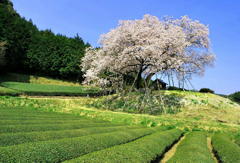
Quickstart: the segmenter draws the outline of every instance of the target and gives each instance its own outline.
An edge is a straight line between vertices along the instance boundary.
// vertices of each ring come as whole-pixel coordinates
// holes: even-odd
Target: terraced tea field
[[[116,124],[104,121],[89,119],[70,114],[50,112],[44,112],[35,110],[18,108],[0,108],[0,163],[15,162],[20,162],[24,163],[31,162],[96,162],[129,162],[133,163],[144,162],[202,162],[207,163],[220,161],[227,162],[240,162],[240,147],[224,136],[220,134],[214,135],[212,141],[213,147],[209,145],[210,135],[204,132],[186,132],[176,129],[171,129],[167,127],[160,127],[148,128],[140,126],[129,126],[122,124]]]
[[[81,96],[94,95],[100,92],[100,89],[96,88],[92,88],[84,86],[71,86],[59,85],[39,84],[32,83],[14,82],[1,82],[0,85],[0,96],[1,94],[3,95],[5,94],[10,95],[15,93],[16,94],[36,95],[53,96]]]

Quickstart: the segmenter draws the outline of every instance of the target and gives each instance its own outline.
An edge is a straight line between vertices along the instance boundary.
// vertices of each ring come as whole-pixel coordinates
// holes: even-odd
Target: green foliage
[[[240,91],[238,92],[236,92],[230,95],[229,96],[230,99],[236,102],[240,103]]]
[[[2,82],[1,85],[7,88],[8,88],[22,92],[28,95],[93,95],[97,93],[100,93],[100,89],[81,86],[67,86],[55,85],[37,84],[28,83],[14,82]]]
[[[208,88],[201,88],[199,91],[199,92],[204,93],[210,93],[214,94],[214,91]]]
[[[9,95],[14,95],[12,96],[16,95],[19,95],[21,93],[19,91],[8,88],[2,87],[0,85],[0,96]]]
[[[118,126],[116,127],[93,127],[80,129],[68,130],[53,131],[37,132],[31,132],[27,133],[23,132],[17,133],[11,133],[1,134],[0,137],[0,146],[7,146],[20,144],[32,142],[41,141],[51,140],[55,139],[70,138],[84,136],[92,134],[101,133],[105,133],[117,131],[123,131],[127,129],[133,129],[137,127]],[[43,123],[46,120],[42,120]],[[85,123],[89,123],[87,122],[82,122]]]
[[[83,123],[79,122],[81,123],[77,123],[55,124],[45,124],[27,125],[5,125],[0,127],[0,132],[3,133],[8,133],[25,132],[42,131],[56,130],[73,129],[77,129],[89,127],[103,127],[118,126],[113,124],[107,123]]]
[[[212,142],[213,148],[217,156],[221,162],[233,163],[237,163],[240,162],[240,147],[236,144],[231,141],[226,135],[220,134],[215,134],[212,138]]]
[[[1,42],[1,39],[0,42],[0,72],[1,74],[1,70],[2,70],[5,65],[6,67],[6,63],[5,54],[6,49],[5,45],[6,47],[6,42]]]
[[[78,158],[65,162],[79,162],[92,163],[96,162],[96,163],[100,161],[106,163],[116,162],[125,163],[132,163],[149,162],[153,161],[158,158],[156,157],[161,157],[172,144],[177,140],[178,140],[182,133],[181,131],[177,130],[171,130],[163,132],[158,132],[149,136],[144,137],[135,141],[125,144],[117,146],[112,147],[107,149],[91,153]]]
[[[20,110],[24,108],[31,110],[40,110],[49,112],[53,112],[69,113],[73,114],[78,116],[91,118],[108,121],[115,123],[118,123],[132,125],[155,126],[166,126],[175,127],[179,128],[183,130],[190,131],[193,129],[198,129],[211,132],[216,131],[220,131],[235,132],[239,130],[239,126],[231,124],[236,124],[235,118],[238,122],[239,118],[238,114],[239,108],[233,109],[231,105],[227,104],[229,99],[226,99],[226,105],[224,107],[217,109],[209,107],[198,108],[202,106],[192,106],[188,112],[186,105],[181,110],[183,111],[178,114],[174,115],[169,115],[153,116],[145,114],[132,114],[120,112],[114,112],[104,109],[104,107],[99,108],[99,109],[91,107],[91,108],[86,106],[87,104],[94,103],[98,98],[81,97],[75,98],[42,98],[20,97],[9,97],[0,96],[0,103],[1,107],[6,107],[17,108]],[[209,99],[209,104],[213,105],[224,98],[217,96],[213,94],[209,94],[195,93],[199,96],[208,97]],[[224,118],[222,119],[228,121],[225,123],[218,123],[219,116]],[[192,91],[191,96],[187,98],[192,98]],[[181,92],[182,94],[187,92]],[[36,117],[32,117],[33,120]],[[213,110],[215,112],[210,112]]]
[[[80,67],[81,59],[84,55],[85,48],[91,45],[85,42],[77,35],[73,38],[69,38],[65,36],[61,35],[57,35],[48,30],[43,31],[39,31],[37,27],[33,24],[31,20],[27,20],[23,18],[14,10],[13,5],[9,0],[0,1],[0,42],[5,41],[7,42],[6,49],[6,60],[8,66],[6,70],[9,71],[26,72],[26,71],[39,74],[49,75],[49,76],[67,79],[71,79],[77,81],[83,81],[83,74]]]
[[[23,63],[26,57],[26,53],[30,43],[31,43],[33,39],[33,35],[38,32],[37,27],[30,21],[25,20],[25,19],[20,17],[20,15],[13,9],[13,5],[9,0],[5,0],[0,2],[0,41],[5,41],[7,42],[6,49],[7,47],[6,54],[6,58],[8,65],[8,71],[11,70],[15,70],[24,69],[24,67]]]
[[[6,162],[4,163],[11,162],[60,162],[66,160],[75,158],[88,153],[110,147],[116,145],[128,142],[143,136],[151,134],[155,130],[147,129],[132,129],[134,130],[122,131],[91,135],[79,137],[69,139],[69,138],[48,141],[44,141],[29,143],[12,146],[4,147],[0,147],[0,162]]]
[[[238,145],[240,146],[240,133],[239,132],[235,135],[234,136],[234,142]]]
[[[177,150],[173,157],[167,162],[170,163],[174,163],[178,162],[191,163],[214,163],[214,161],[212,157],[209,149],[207,143],[207,138],[205,133],[201,132],[194,132],[187,134],[185,138],[179,145],[177,148]]]
[[[85,48],[89,46],[89,44],[85,44],[81,38],[78,35],[74,38],[69,38],[65,36],[61,35],[56,35],[49,30],[45,30],[47,31],[42,31],[35,35],[33,42],[31,43],[28,51],[27,52],[27,58],[26,63],[33,73],[35,72],[50,76],[76,80],[83,81],[83,74],[79,65],[81,64],[81,59],[84,55],[85,51]]]
[[[27,132],[40,131],[60,130],[75,129],[79,129],[89,127],[110,127],[119,126],[119,124],[113,124],[105,122],[100,121],[90,121],[85,119],[81,119],[80,120],[78,116],[69,115],[44,112],[36,111],[26,111],[25,109],[15,108],[6,108],[2,106],[0,110],[0,118],[2,123],[4,122],[8,122],[7,126],[5,123],[5,125],[1,124],[0,127],[0,132],[1,134],[6,133]],[[12,122],[16,122],[19,121],[23,121],[19,124],[20,123],[15,124]],[[61,121],[65,121],[65,123],[56,123],[61,120]],[[25,119],[25,122],[30,122],[29,124],[25,123],[24,122]],[[48,123],[49,121],[53,122],[49,124]],[[45,123],[43,122],[46,121]]]
[[[0,78],[0,82],[21,82],[25,83],[40,84],[54,85],[71,86],[78,86],[81,85],[77,82],[68,81],[64,80],[55,79],[48,77],[39,76],[33,75],[22,74],[16,73],[4,73],[6,74],[1,74]]]

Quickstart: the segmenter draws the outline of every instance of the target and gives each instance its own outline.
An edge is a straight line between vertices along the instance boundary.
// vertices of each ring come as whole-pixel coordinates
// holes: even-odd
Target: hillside
[[[144,113],[147,114],[158,115],[163,114],[162,116],[171,118],[184,119],[188,119],[204,121],[210,121],[226,123],[240,124],[240,105],[234,102],[227,98],[222,97],[214,94],[194,92],[188,91],[157,91],[153,93],[156,95],[161,95],[160,97],[162,98],[165,104],[164,107],[157,103],[153,101],[149,108],[145,108]],[[137,104],[142,102],[144,95],[138,94],[130,94],[123,97],[114,95],[110,97],[102,97],[98,99],[89,99],[88,106],[96,107],[100,109],[105,108],[113,111],[117,111],[133,113],[140,113],[140,111]],[[165,109],[166,111],[162,113],[156,109]]]
[[[0,76],[0,82],[8,82],[6,81],[19,82],[27,83],[38,84],[58,85],[71,86],[79,86],[80,84],[76,82],[67,81],[56,79],[52,79],[54,78],[40,76],[34,75],[30,75],[14,73],[8,73]]]
[[[208,162],[210,163],[225,160],[226,161],[238,162],[240,151],[239,143],[240,119],[240,105],[228,99],[214,94],[185,91],[154,91],[150,99],[150,107],[143,110],[139,110],[139,103],[143,102],[144,105],[146,95],[139,93],[129,93],[122,96],[118,94],[96,97],[46,96],[30,96],[32,95],[13,97],[15,96],[0,96],[0,133],[0,162],[64,162],[99,162],[99,160],[110,162],[179,162]],[[11,94],[4,95],[22,95],[23,90],[33,93],[37,91],[44,95],[48,92],[52,93],[65,90],[65,93],[72,93],[84,89],[89,90],[89,87],[64,81],[43,77],[31,76],[16,74],[9,74],[1,78],[1,84],[0,91],[3,95],[7,92]],[[161,97],[164,103],[164,107],[157,101],[157,97]],[[226,132],[228,136],[222,134]],[[218,151],[217,154],[212,151]]]
[[[101,89],[94,87],[80,85],[79,83],[74,83],[72,82],[59,80],[45,77],[41,77],[29,75],[18,74],[12,73],[7,73],[9,74],[2,75],[0,78],[0,94],[3,95],[27,95],[31,96],[35,95],[40,96],[85,96],[90,95],[92,96],[97,95],[101,93]]]

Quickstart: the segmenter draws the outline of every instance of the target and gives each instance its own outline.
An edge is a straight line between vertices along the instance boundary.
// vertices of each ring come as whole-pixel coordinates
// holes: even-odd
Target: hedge
[[[239,145],[240,148],[240,133],[237,133],[234,137],[234,142],[238,145]]]
[[[221,162],[234,163],[239,163],[240,161],[240,147],[236,144],[231,141],[228,137],[222,134],[215,134],[212,138],[212,143],[214,151],[216,155]]]
[[[70,114],[59,114],[57,113],[51,114],[51,112],[47,112],[44,114],[45,113],[35,111],[35,110],[31,112],[25,112],[25,110],[16,111],[13,109],[9,109],[5,111],[0,110],[0,117],[2,118],[7,117],[11,118],[11,117],[15,118],[13,117],[31,117],[38,118],[36,117],[43,118],[68,118],[70,119],[75,118],[79,118],[79,116],[75,116]]]
[[[44,120],[42,121],[47,120],[79,120],[83,118],[80,117],[76,118],[78,117],[73,118],[75,117],[72,118],[68,117],[49,117],[33,116],[27,116],[21,115],[23,116],[0,116],[0,119],[3,120]],[[102,120],[101,122],[103,122]]]
[[[158,160],[157,158],[162,156],[169,147],[181,137],[182,133],[182,131],[174,129],[175,130],[171,130],[162,132],[158,132],[129,143],[112,147],[107,149],[91,153],[75,159],[66,161],[68,163],[82,162],[87,163],[96,163],[100,162],[109,163],[115,162],[124,163],[136,163],[149,162]]]
[[[16,96],[20,95],[20,92],[16,90],[13,90],[8,88],[2,87],[0,85],[0,96]]]
[[[67,124],[46,124],[28,125],[1,125],[0,128],[0,133],[8,133],[13,132],[11,133],[20,132],[26,132],[41,131],[58,130],[75,129],[77,129],[89,127],[95,127],[120,126],[119,124],[103,123],[71,123]]]
[[[207,137],[205,133],[201,132],[194,132],[187,134],[185,138],[178,146],[176,152],[172,158],[168,161],[166,162],[169,163],[183,162],[186,163],[214,163],[214,160],[208,147],[207,142]]]
[[[25,114],[21,115],[0,115],[0,119],[3,120],[76,120],[85,119],[79,116],[80,117],[71,117],[65,116],[67,117],[61,116],[43,116],[35,114],[37,115],[33,116],[35,115],[23,115]],[[0,113],[1,114],[1,111]]]
[[[42,125],[47,124],[64,124],[68,123],[66,124],[73,123],[91,123],[95,122],[100,123],[104,123],[104,121],[94,121],[94,120],[92,121],[84,119],[66,120],[62,120],[56,119],[58,120],[50,119],[36,119],[38,120],[33,119],[31,120],[0,120],[0,126],[3,125],[29,125],[44,124]]]
[[[208,88],[201,88],[199,91],[199,92],[204,93],[210,93],[214,94],[214,91]]]
[[[21,94],[37,96],[100,96],[115,93],[112,91],[104,91],[99,88],[88,87],[82,86],[69,86],[57,85],[37,84],[32,83],[14,82],[2,82],[1,85],[2,86],[4,87],[12,90],[18,92],[18,94]]]
[[[0,146],[7,146],[21,144],[30,142],[43,141],[56,139],[67,138],[78,137],[92,134],[108,132],[120,131],[130,129],[134,129],[139,128],[141,127],[131,126],[133,127],[123,126],[118,126],[116,127],[93,127],[80,129],[74,130],[70,130],[50,131],[41,132],[17,133],[13,133],[1,134],[0,137]]]
[[[0,162],[8,163],[9,162],[21,162],[25,163],[32,162],[60,162],[78,157],[85,154],[110,147],[116,145],[129,142],[141,137],[148,135],[155,131],[151,129],[134,129],[136,130],[121,131],[108,133],[91,135],[73,138],[68,138],[56,140],[30,143],[23,144],[12,146],[4,147],[0,147]]]
[[[8,112],[10,113],[7,113],[0,111],[0,120],[89,120],[91,119],[75,115],[67,114],[63,115],[55,113],[56,114],[51,114],[51,112],[46,112],[49,114],[44,114],[36,112],[29,113],[25,113],[24,109],[22,112],[16,112],[13,110],[9,109]],[[99,121],[100,123],[100,120],[96,120],[94,121]]]

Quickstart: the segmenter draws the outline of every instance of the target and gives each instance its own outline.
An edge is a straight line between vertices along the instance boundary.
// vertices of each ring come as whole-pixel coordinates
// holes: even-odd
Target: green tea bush
[[[46,124],[28,125],[1,125],[0,128],[0,133],[8,133],[25,132],[41,131],[58,130],[75,129],[77,129],[89,127],[98,127],[117,126],[120,124],[102,123],[71,123],[69,124]]]
[[[27,133],[23,132],[19,133],[11,133],[1,134],[0,137],[0,146],[7,146],[21,144],[30,142],[43,141],[57,139],[66,138],[70,138],[84,136],[92,134],[100,133],[104,133],[117,131],[121,131],[129,129],[134,129],[139,128],[141,127],[137,127],[131,126],[133,127],[123,126],[118,126],[116,127],[93,127],[80,129],[70,130],[51,131],[39,132],[31,132]]]
[[[240,161],[240,147],[236,144],[231,141],[228,137],[222,134],[215,134],[212,138],[212,143],[214,151],[221,162],[232,163],[239,163]]]
[[[87,120],[83,119],[83,120],[79,118],[79,121],[78,119],[72,120],[68,119],[64,120],[56,119],[57,120],[52,119],[48,119],[42,118],[43,119],[39,119],[35,120],[36,119],[30,120],[21,120],[23,119],[17,120],[0,120],[0,126],[3,125],[28,125],[43,124],[43,125],[46,124],[64,124],[68,123],[66,124],[73,123],[90,123],[95,122],[94,120],[92,121]],[[100,123],[99,121],[98,123]],[[101,123],[103,123],[102,121]]]
[[[25,163],[30,162],[60,162],[78,157],[88,153],[104,149],[116,145],[129,142],[141,137],[148,135],[155,131],[151,129],[136,129],[134,130],[130,129],[127,131],[120,131],[108,133],[98,134],[79,137],[73,138],[68,138],[56,140],[35,142],[33,143],[29,143],[12,146],[4,147],[0,147],[0,162],[8,163],[11,162],[21,162]]]
[[[171,163],[181,162],[184,163],[213,163],[214,161],[212,157],[209,149],[207,145],[207,137],[205,133],[201,132],[192,132],[188,134],[187,134],[185,138],[179,145],[177,148],[176,152],[172,158],[168,161],[166,162]]]
[[[238,133],[234,135],[234,142],[238,145],[240,146],[240,133],[238,131]]]
[[[12,82],[3,82],[0,84],[4,87],[15,90],[24,94],[29,95],[36,95],[55,96],[87,96],[87,95],[91,96],[105,94],[98,88],[92,88],[81,86],[67,86],[55,85],[37,84],[30,83]]]
[[[19,91],[7,88],[3,87],[0,86],[0,96],[9,96],[7,95],[12,96],[17,96],[21,93]]]
[[[51,123],[58,122],[68,122],[70,123],[71,121],[75,122],[79,121],[100,122],[105,122],[103,121],[90,119],[85,117],[80,117],[79,115],[75,115],[63,113],[55,112],[42,111],[44,107],[37,106],[41,108],[37,109],[33,108],[35,107],[5,107],[1,104],[0,113],[0,124],[6,122],[7,124],[11,124],[19,122],[18,124],[28,124],[26,123],[33,124],[37,124],[41,122],[43,123],[47,122]],[[21,105],[21,101],[19,101],[18,100],[18,98],[16,98],[15,103],[17,100],[20,105]],[[25,105],[28,101],[22,101]],[[12,102],[14,102],[14,99],[12,99]],[[11,101],[7,102],[10,103]],[[44,102],[45,101],[41,102],[44,103]]]
[[[91,153],[88,154],[73,160],[66,161],[66,162],[73,163],[75,162],[94,163],[102,162],[107,163],[117,162],[122,163],[131,163],[150,162],[156,160],[157,158],[162,156],[165,152],[173,143],[179,139],[182,134],[183,133],[179,130],[173,129],[175,130],[171,130],[162,132],[158,132],[129,143],[113,147],[99,151]]]

